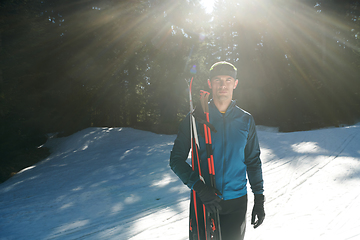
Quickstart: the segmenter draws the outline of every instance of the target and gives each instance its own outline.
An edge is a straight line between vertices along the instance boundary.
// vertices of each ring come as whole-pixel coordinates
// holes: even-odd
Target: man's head
[[[225,61],[221,61],[216,63],[211,66],[210,71],[209,77],[210,81],[213,77],[220,75],[227,75],[233,77],[235,80],[236,78],[237,72],[237,68],[232,64]]]
[[[208,82],[209,88],[212,89],[213,97],[214,101],[230,101],[233,95],[233,91],[236,87],[239,81],[236,79],[237,71],[236,67],[230,63],[223,61],[215,63],[211,66],[210,71]]]

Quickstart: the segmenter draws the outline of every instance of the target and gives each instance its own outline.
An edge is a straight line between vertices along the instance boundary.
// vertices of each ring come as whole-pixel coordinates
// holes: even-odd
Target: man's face
[[[233,77],[226,75],[219,75],[214,77],[210,80],[209,78],[208,82],[209,88],[212,89],[213,97],[215,101],[215,99],[220,100],[226,100],[230,99],[231,100],[233,95],[233,91],[236,87],[238,83],[238,82],[237,78],[236,81]]]

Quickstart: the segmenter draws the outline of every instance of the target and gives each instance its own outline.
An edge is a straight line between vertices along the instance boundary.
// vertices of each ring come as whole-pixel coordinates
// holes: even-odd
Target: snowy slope
[[[169,168],[168,160],[175,136],[160,135],[128,128],[89,128],[65,138],[51,139],[46,145],[52,148],[52,154],[43,161],[27,169],[0,185],[0,239],[130,239],[134,240],[147,239],[170,239],[174,240],[187,239],[188,231],[188,217],[189,191]],[[350,127],[291,133],[281,133],[262,131],[258,132],[261,145],[265,185],[266,205],[266,219],[262,226],[255,230],[250,227],[249,218],[252,207],[252,196],[249,197],[248,223],[246,239],[360,239],[360,124]]]

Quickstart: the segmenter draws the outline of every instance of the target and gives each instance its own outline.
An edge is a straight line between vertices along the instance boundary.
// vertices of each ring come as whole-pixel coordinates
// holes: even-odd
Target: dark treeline
[[[47,150],[36,148],[45,142],[49,133],[56,133],[60,136],[66,136],[87,127],[132,127],[167,134],[176,133],[179,122],[188,111],[188,94],[185,80],[194,77],[194,93],[206,88],[207,72],[211,64],[220,60],[226,60],[235,64],[238,69],[239,86],[234,93],[239,106],[253,114],[257,124],[279,127],[280,131],[297,131],[355,123],[360,120],[360,1],[310,0],[237,0],[217,0],[211,13],[206,13],[199,0],[176,1],[148,0],[131,1],[127,0],[84,0],[45,0],[41,1],[5,0],[0,2],[0,131],[1,181],[7,179],[10,172],[15,172],[39,160],[48,154]]]

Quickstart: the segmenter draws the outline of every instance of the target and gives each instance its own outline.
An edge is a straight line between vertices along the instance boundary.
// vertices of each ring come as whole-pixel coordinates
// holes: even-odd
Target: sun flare
[[[201,5],[206,9],[204,10],[208,13],[211,13],[213,10],[214,0],[201,0]]]

